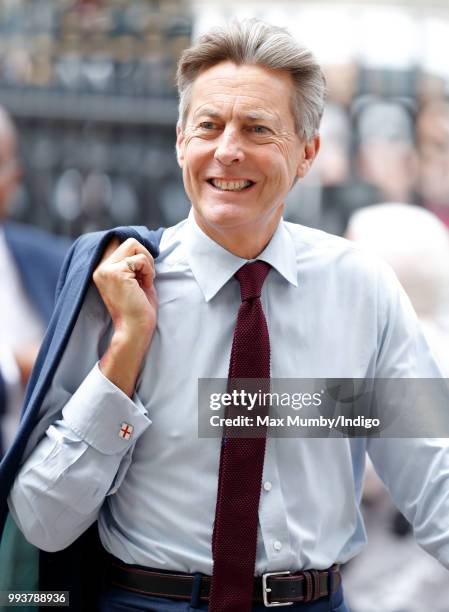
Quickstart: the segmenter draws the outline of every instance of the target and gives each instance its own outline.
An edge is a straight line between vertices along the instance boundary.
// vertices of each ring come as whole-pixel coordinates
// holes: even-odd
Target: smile
[[[241,191],[247,189],[253,185],[255,185],[253,181],[245,179],[239,180],[231,180],[213,179],[209,179],[207,182],[211,185],[217,189],[221,191]]]

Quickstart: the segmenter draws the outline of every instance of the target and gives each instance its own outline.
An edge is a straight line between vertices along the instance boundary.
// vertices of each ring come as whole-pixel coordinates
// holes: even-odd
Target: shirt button
[[[282,543],[279,541],[275,541],[273,545],[273,546],[276,551],[280,551],[282,548]]]
[[[266,481],[263,486],[265,491],[271,491],[272,487],[272,483],[270,481]]]

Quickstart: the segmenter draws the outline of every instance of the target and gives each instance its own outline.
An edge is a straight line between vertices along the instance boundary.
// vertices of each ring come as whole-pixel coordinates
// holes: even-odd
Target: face
[[[185,188],[193,207],[197,223],[213,239],[217,233],[242,229],[248,237],[256,233],[273,233],[282,213],[285,198],[297,177],[303,177],[307,172],[318,150],[319,144],[318,137],[307,143],[297,137],[291,106],[293,87],[290,75],[252,65],[238,66],[226,60],[202,72],[193,83],[189,110],[184,130],[178,125],[177,149],[178,161],[182,169]]]

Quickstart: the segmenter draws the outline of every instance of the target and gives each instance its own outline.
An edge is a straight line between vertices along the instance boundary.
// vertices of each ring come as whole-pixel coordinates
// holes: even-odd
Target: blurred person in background
[[[359,210],[350,218],[346,232],[347,237],[380,256],[392,267],[411,301],[419,319],[427,340],[445,376],[449,376],[449,232],[445,226],[435,215],[421,207],[399,203],[384,203]]]
[[[381,257],[392,267],[410,299],[418,317],[429,345],[445,376],[449,376],[449,231],[435,215],[421,207],[399,203],[385,203],[358,210],[350,219],[346,233],[348,238]],[[417,546],[412,536],[410,527],[403,516],[394,509],[385,488],[368,460],[364,485],[365,519],[370,544],[355,562],[349,565],[346,576],[348,598],[354,612],[374,612],[381,608],[383,612],[421,612],[428,607],[427,592],[432,591],[432,612],[446,612],[449,599],[449,584],[447,575],[435,561]],[[395,589],[388,587],[388,576],[395,573]],[[385,585],[385,589],[379,589],[379,584]],[[397,540],[400,535],[408,537]]]
[[[351,159],[352,145],[351,123],[347,110],[338,103],[326,103],[320,127],[321,142],[319,155],[311,170],[303,181],[298,181],[292,188],[286,199],[286,208],[284,216],[286,220],[318,228],[331,233],[342,235],[346,227],[350,214],[357,208],[367,203],[363,198],[366,192],[359,189],[352,175],[352,163]]]
[[[320,128],[321,142],[320,153],[315,166],[318,171],[320,186],[321,203],[320,216],[320,229],[341,235],[345,228],[348,220],[347,211],[351,186],[351,147],[352,141],[350,120],[346,109],[336,104],[326,104]]]
[[[15,128],[9,114],[0,106],[0,446],[0,459],[13,440],[19,420],[25,388],[34,363],[41,340],[53,309],[55,289],[60,268],[70,242],[29,226],[7,221],[9,210],[22,177],[22,170],[17,155],[17,140]],[[31,548],[17,531],[10,544],[12,552],[7,556],[7,562],[1,560],[0,591],[4,580],[12,588],[26,588],[28,584],[28,564]]]
[[[417,146],[419,158],[418,187],[422,205],[434,212],[449,228],[449,101],[439,100],[426,104],[419,112],[416,125]]]
[[[54,296],[59,270],[70,243],[66,240],[29,226],[7,220],[9,209],[21,180],[22,170],[17,155],[17,139],[14,125],[6,110],[0,107],[0,404],[1,426],[0,457],[9,446],[14,436],[20,414],[23,392],[31,372],[38,349],[53,308]]]
[[[393,101],[382,100],[360,101],[361,108],[356,113],[357,117],[356,126],[358,144],[356,158],[357,173],[366,184],[366,188],[374,192],[371,196],[371,204],[378,202],[415,202],[415,180],[417,168],[417,162],[414,141],[414,130],[412,117],[407,109],[402,105]]]
[[[305,181],[296,184],[287,198],[286,219],[312,226],[342,236],[352,214],[359,209],[382,201],[415,202],[418,198],[416,191],[417,158],[414,142],[414,129],[412,117],[407,108],[398,102],[369,97],[356,100],[352,114],[342,105],[331,102],[326,105],[320,127],[321,141],[320,156]],[[351,120],[351,114],[354,120],[354,127]]]
[[[382,197],[385,182],[394,183],[396,178],[401,179],[402,170],[397,167],[398,150],[391,150],[386,139],[386,133],[379,133],[378,125],[374,125],[372,133],[359,124],[359,149],[354,161],[354,132],[350,114],[347,109],[334,103],[328,103],[325,108],[320,128],[321,142],[320,154],[315,165],[315,170],[318,175],[320,187],[320,213],[319,228],[342,236],[352,214],[360,208],[371,205]],[[388,171],[392,173],[388,179],[384,176],[383,160],[378,161],[379,152],[378,147],[386,150],[395,163]],[[390,134],[398,128],[394,127],[389,130]],[[392,120],[395,126],[396,115]]]

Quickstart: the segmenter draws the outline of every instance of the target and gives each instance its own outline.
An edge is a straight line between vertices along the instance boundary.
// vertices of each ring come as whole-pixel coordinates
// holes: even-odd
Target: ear
[[[182,128],[180,121],[178,121],[176,128],[177,135],[176,144],[176,152],[178,165],[183,169],[184,157],[184,136]]]
[[[303,148],[302,154],[298,165],[297,172],[297,177],[302,178],[307,174],[311,167],[318,153],[320,146],[320,136],[318,133],[309,141],[303,142],[302,146]]]

